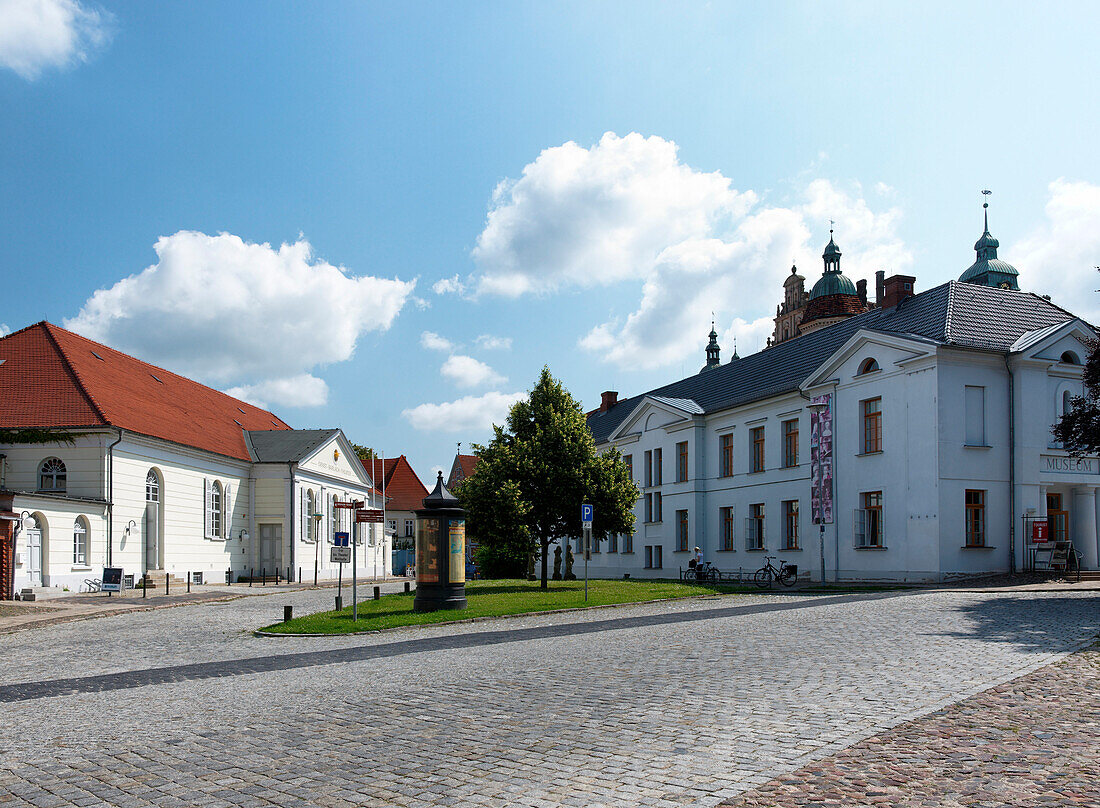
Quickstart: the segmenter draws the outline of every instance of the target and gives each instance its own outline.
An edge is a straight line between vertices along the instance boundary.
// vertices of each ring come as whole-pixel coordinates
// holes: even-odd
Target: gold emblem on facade
[[[338,461],[340,457],[340,454],[338,449],[334,449],[333,456],[334,462]]]

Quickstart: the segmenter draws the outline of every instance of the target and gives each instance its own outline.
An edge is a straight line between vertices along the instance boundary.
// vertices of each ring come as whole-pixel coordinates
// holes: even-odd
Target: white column
[[[1074,546],[1082,556],[1081,560],[1083,568],[1096,569],[1098,564],[1097,507],[1095,486],[1080,486],[1073,488],[1073,505],[1071,533]]]

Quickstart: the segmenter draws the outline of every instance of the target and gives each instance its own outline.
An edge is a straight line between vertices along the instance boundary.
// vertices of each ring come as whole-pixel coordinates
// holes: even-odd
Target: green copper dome
[[[985,210],[985,231],[975,244],[976,260],[962,275],[959,280],[963,282],[997,288],[1019,289],[1017,278],[1019,273],[1013,266],[997,258],[998,240],[990,235],[988,224],[988,203],[983,206]]]
[[[826,272],[814,285],[811,292],[810,298],[815,299],[831,295],[842,294],[857,295],[857,291],[853,282],[841,273],[837,272]]]

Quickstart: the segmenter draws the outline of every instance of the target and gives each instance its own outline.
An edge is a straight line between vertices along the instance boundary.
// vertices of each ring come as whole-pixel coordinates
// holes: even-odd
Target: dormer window
[[[880,366],[874,358],[869,357],[861,363],[857,372],[857,375],[862,375],[880,370]]]
[[[39,470],[39,491],[63,493],[67,490],[67,472],[65,464],[59,458],[51,457],[43,461]]]
[[[1062,353],[1060,360],[1063,364],[1080,365],[1081,361],[1075,352],[1071,351],[1067,351]]]

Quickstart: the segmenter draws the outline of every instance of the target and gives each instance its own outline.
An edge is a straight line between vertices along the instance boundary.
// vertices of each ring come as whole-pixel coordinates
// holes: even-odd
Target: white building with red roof
[[[295,430],[275,414],[43,321],[0,339],[0,557],[0,600],[28,587],[86,588],[85,581],[99,578],[104,565],[122,567],[125,575],[162,584],[165,577],[221,582],[253,575],[331,578],[337,574],[327,552],[336,531],[350,529],[350,511],[334,509],[333,502],[356,498],[381,509],[381,496],[341,429]],[[389,563],[389,543],[380,524],[363,530],[357,559],[362,573],[384,575]]]

